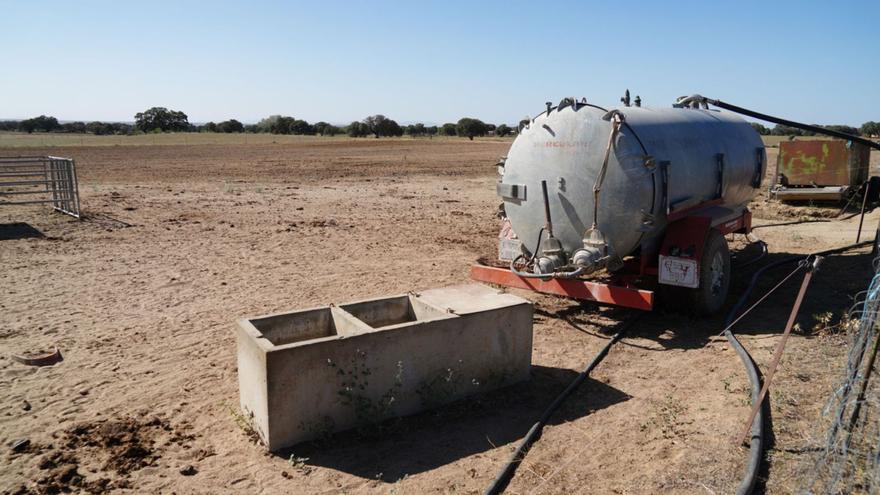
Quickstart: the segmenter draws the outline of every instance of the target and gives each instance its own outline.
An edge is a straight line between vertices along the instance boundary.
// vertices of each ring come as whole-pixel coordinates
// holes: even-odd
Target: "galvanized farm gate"
[[[0,206],[13,205],[51,204],[55,210],[79,218],[81,214],[75,163],[74,159],[50,156],[20,156],[18,157],[0,157]]]

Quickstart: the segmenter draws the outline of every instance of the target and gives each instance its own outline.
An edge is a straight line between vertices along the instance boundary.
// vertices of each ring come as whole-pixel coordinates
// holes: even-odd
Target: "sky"
[[[648,106],[669,106],[677,96],[697,93],[774,115],[812,123],[859,125],[868,120],[880,121],[879,1],[796,1],[594,2],[480,1],[390,2],[380,1],[152,1],[145,2],[0,0],[0,118],[27,118],[46,113],[62,120],[132,121],[135,113],[156,105],[184,111],[192,123],[233,119],[249,123],[273,114],[344,124],[379,112],[400,122],[452,123],[465,116],[508,125],[541,112],[545,102],[572,96],[605,106],[614,106],[627,88]]]

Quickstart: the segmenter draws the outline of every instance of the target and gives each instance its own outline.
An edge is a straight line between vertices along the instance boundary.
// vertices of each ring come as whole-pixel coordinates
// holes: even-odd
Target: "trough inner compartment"
[[[280,314],[251,320],[251,324],[268,340],[274,345],[282,345],[342,334],[349,333],[353,330],[354,325],[341,315],[337,314],[330,308],[321,308],[299,312]]]
[[[430,305],[411,295],[392,297],[343,305],[339,307],[356,318],[373,328],[381,328],[405,323],[449,317],[454,316],[441,309]]]

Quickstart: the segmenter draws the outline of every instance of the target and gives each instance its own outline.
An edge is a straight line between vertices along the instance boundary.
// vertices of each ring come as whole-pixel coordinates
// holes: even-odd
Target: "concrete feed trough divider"
[[[407,415],[465,397],[523,381],[529,378],[532,346],[532,305],[527,300],[481,285],[463,285],[409,294],[238,320],[237,330],[238,364],[241,407],[268,448],[275,451],[334,432],[396,416]]]

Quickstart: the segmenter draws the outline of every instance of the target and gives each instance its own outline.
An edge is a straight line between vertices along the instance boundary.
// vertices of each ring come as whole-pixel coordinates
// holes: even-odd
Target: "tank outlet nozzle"
[[[576,250],[572,257],[572,264],[580,268],[584,269],[583,273],[588,274],[596,271],[602,268],[604,263],[605,258],[604,254],[601,250],[594,247],[589,247]]]
[[[591,273],[606,267],[610,259],[610,250],[604,235],[599,229],[594,227],[588,230],[585,234],[583,240],[583,247],[575,251],[572,256],[572,262],[574,265],[584,269],[584,273]]]
[[[561,242],[557,239],[553,237],[547,237],[541,244],[540,255],[536,261],[534,267],[534,272],[540,274],[549,274],[553,273],[559,268],[565,265],[565,254]]]

